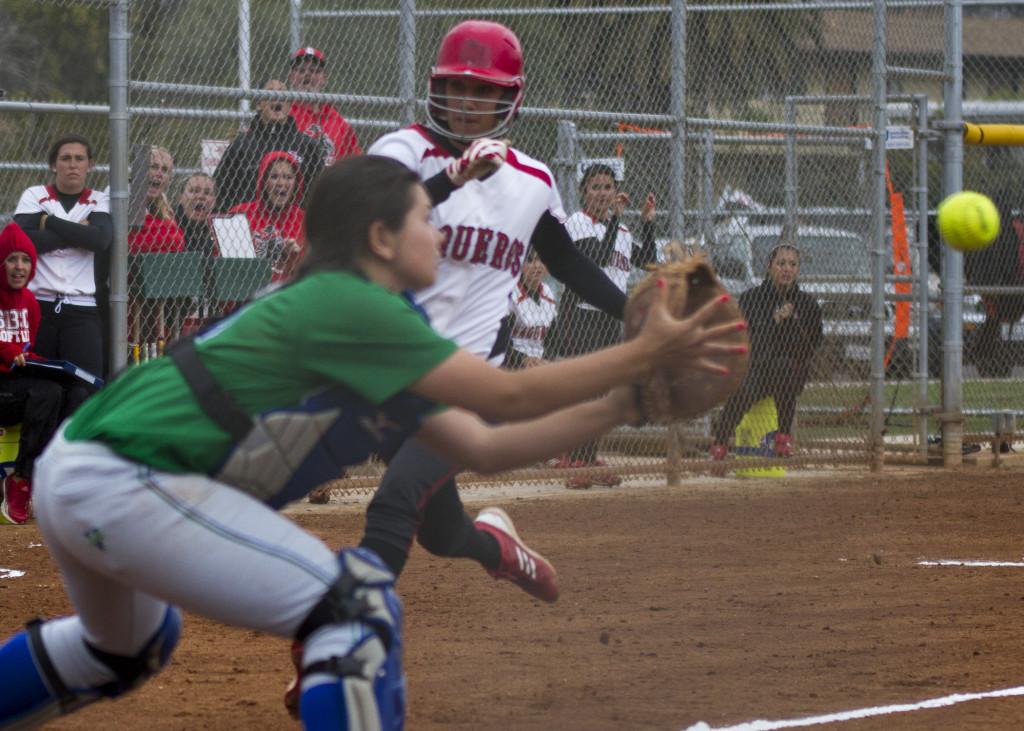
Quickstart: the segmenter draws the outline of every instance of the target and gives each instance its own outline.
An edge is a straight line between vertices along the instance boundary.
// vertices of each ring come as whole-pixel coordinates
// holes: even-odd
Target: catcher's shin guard
[[[401,667],[401,603],[393,587],[394,577],[374,553],[365,549],[344,549],[339,555],[343,573],[299,629],[296,639],[304,643],[301,678],[300,714],[305,729],[345,729],[349,731],[397,731],[403,728],[405,708],[405,683]]]
[[[161,626],[138,655],[131,657],[115,656],[98,650],[85,643],[88,653],[109,669],[115,680],[87,688],[69,688],[60,677],[42,640],[42,621],[35,620],[0,648],[0,679],[5,691],[0,697],[0,729],[23,729],[34,728],[48,720],[70,713],[105,697],[115,697],[130,690],[167,664],[180,635],[181,617],[175,607],[169,607]]]

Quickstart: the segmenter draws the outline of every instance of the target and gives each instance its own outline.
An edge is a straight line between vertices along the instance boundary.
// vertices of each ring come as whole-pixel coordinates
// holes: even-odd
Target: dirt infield
[[[972,469],[957,473],[931,472],[831,476],[768,482],[704,481],[673,488],[626,488],[501,501],[531,545],[545,552],[559,570],[563,598],[551,607],[534,601],[510,585],[493,581],[472,563],[435,559],[417,548],[399,587],[407,608],[406,643],[410,699],[408,729],[683,729],[703,720],[715,728],[760,719],[791,719],[1024,685],[1024,567],[923,566],[918,562],[960,558],[1021,563],[1024,470]],[[186,615],[185,635],[171,667],[130,698],[100,704],[51,726],[56,729],[293,729],[279,702],[289,667],[284,640],[225,627]],[[33,525],[0,529],[0,566],[28,572],[21,578],[0,579],[0,633],[9,634],[28,616],[68,611],[59,580]],[[842,729],[1012,729],[1024,726],[1024,697],[1010,697],[841,723]],[[303,506],[293,517],[333,546],[358,537],[362,514],[358,506]]]

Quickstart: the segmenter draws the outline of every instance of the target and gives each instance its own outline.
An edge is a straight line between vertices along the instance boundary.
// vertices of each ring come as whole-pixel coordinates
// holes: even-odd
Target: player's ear
[[[389,262],[393,260],[397,251],[398,237],[390,231],[382,220],[373,220],[367,230],[367,246],[370,253],[377,258]]]

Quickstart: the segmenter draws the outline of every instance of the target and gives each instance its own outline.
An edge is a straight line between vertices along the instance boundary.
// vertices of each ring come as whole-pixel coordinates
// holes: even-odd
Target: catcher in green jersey
[[[330,550],[275,509],[414,433],[453,462],[485,473],[537,461],[638,417],[631,385],[667,363],[721,372],[714,359],[735,350],[723,338],[743,323],[704,327],[717,306],[713,302],[685,321],[671,318],[661,298],[636,339],[590,355],[517,373],[498,370],[435,333],[402,292],[431,284],[442,234],[430,224],[430,201],[416,174],[388,158],[347,158],[324,173],[311,193],[306,219],[307,255],[296,281],[252,302],[203,334],[177,344],[165,358],[129,370],[87,402],[63,427],[36,465],[35,506],[39,525],[77,614],[44,622],[35,621],[0,647],[0,728],[28,726],[132,689],[167,665],[182,628],[179,607],[223,622],[295,639],[302,643],[301,717],[306,728],[401,729],[404,716],[404,681],[401,669],[401,607],[388,569],[367,549]]]

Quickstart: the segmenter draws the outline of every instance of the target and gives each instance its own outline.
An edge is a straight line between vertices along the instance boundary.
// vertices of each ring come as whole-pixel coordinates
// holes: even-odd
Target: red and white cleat
[[[24,524],[28,522],[31,516],[31,481],[10,475],[3,479],[0,489],[2,496],[0,500],[0,523],[15,524]]]
[[[774,452],[777,457],[791,457],[793,453],[792,437],[790,435],[782,433],[776,433],[774,440]]]
[[[478,529],[488,532],[498,541],[501,553],[501,560],[497,569],[487,571],[493,578],[508,580],[516,584],[530,595],[547,602],[555,602],[559,594],[555,569],[545,558],[525,545],[519,537],[509,516],[501,508],[491,507],[482,510],[475,519],[474,524]]]

